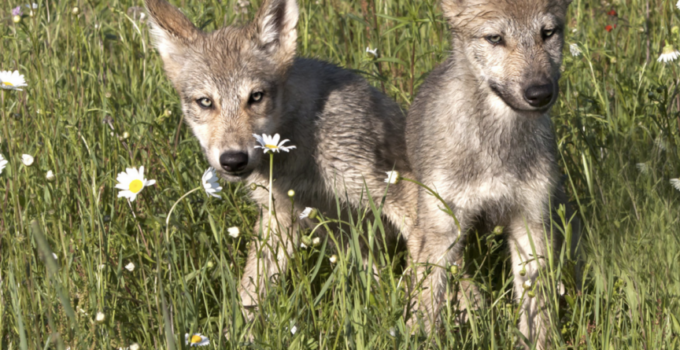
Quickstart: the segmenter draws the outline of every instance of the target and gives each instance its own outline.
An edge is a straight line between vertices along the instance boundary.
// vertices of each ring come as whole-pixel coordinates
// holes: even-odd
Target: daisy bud
[[[503,233],[504,227],[502,226],[496,226],[493,231],[494,234],[497,235],[501,235]]]
[[[295,196],[295,191],[291,189],[291,190],[288,191],[287,195],[291,198]]]
[[[100,324],[104,322],[106,318],[105,314],[101,312],[97,312],[96,316],[95,317],[95,321]]]
[[[172,115],[172,111],[168,109],[167,108],[164,112],[164,116],[168,117]]]
[[[206,267],[210,269],[213,267],[214,267],[214,263],[212,261],[208,261],[206,264]]]
[[[34,161],[34,157],[30,155],[26,154],[23,154],[22,157],[22,163],[26,166],[30,166],[32,165]]]
[[[520,273],[520,277],[521,275],[522,277],[526,275],[526,268],[524,265],[521,271],[520,269],[519,275]]]
[[[393,184],[397,184],[400,180],[400,175],[398,171],[388,171],[387,173],[386,171],[387,177],[385,180],[386,183]]]
[[[301,246],[303,245],[306,247],[304,248],[311,246],[312,244],[312,240],[311,238],[307,236],[303,236],[301,240]]]
[[[72,12],[74,15],[78,15],[79,11],[79,8],[77,7],[73,7]]]
[[[330,263],[333,264],[337,263],[337,257],[336,255],[332,255],[329,259]]]
[[[391,327],[389,330],[389,332],[390,336],[395,337],[396,335],[396,331],[394,327]]]
[[[680,33],[680,27],[676,26],[674,26],[671,28],[671,32],[676,35]]]
[[[134,271],[135,267],[134,263],[131,262],[125,266],[125,270],[126,269],[131,272]]]
[[[57,257],[56,253],[52,253],[53,258],[56,260],[58,259],[58,255]]]
[[[122,136],[124,140],[125,139],[129,138],[129,136],[130,136],[128,132],[126,132],[128,131],[124,132]]]
[[[109,92],[106,92],[105,95],[106,98],[111,98],[112,96],[113,95]]]
[[[314,219],[316,216],[318,212],[317,211],[315,208],[307,207],[306,207],[300,215],[299,218],[302,219],[308,218],[310,219]]]
[[[21,16],[17,15],[15,16],[13,16],[13,22],[15,23],[19,23],[21,20]]]
[[[453,263],[450,267],[450,273],[453,275],[457,275],[459,271],[458,265],[455,263]]]
[[[312,243],[314,247],[318,247],[321,243],[320,238],[318,237],[316,237],[312,239]]]
[[[35,15],[33,10],[30,10],[28,14],[30,18],[31,17],[35,17],[33,16]]]
[[[250,185],[250,189],[253,191],[257,189],[257,184],[254,183]]]
[[[527,294],[529,298],[534,298],[535,296],[535,291],[532,290],[527,293]]]
[[[134,343],[129,346],[129,350],[139,350],[140,348],[140,346],[136,343]]]
[[[55,176],[52,170],[49,170],[46,174],[45,176],[48,181],[53,181],[55,178]]]
[[[240,234],[240,229],[237,227],[231,227],[226,231],[228,231],[228,235],[233,238],[238,238]]]
[[[532,283],[531,280],[526,280],[523,284],[523,289],[527,290],[531,288],[532,287]]]

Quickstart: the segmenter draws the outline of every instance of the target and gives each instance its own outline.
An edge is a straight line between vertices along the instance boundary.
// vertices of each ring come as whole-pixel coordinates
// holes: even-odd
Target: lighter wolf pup
[[[405,148],[405,115],[395,103],[372,87],[361,77],[330,64],[308,59],[295,58],[297,34],[298,8],[295,0],[265,0],[254,21],[242,27],[230,26],[208,33],[199,30],[176,8],[163,0],[145,0],[152,27],[151,32],[169,78],[179,93],[185,119],[200,143],[209,163],[228,181],[243,181],[255,188],[251,193],[263,213],[255,227],[255,234],[263,231],[263,238],[252,241],[239,290],[244,306],[257,306],[258,293],[264,293],[267,279],[286,271],[287,260],[299,242],[298,227],[311,226],[311,219],[293,220],[287,192],[295,190],[295,218],[308,206],[330,215],[339,211],[336,204],[355,213],[368,205],[368,192],[377,199],[386,196],[382,213],[389,232],[407,235],[412,219],[407,210],[414,210],[416,189],[406,182],[388,186],[386,172],[395,170],[408,177],[410,171]],[[276,134],[291,140],[285,146],[297,146],[288,153],[275,154],[273,168],[274,213],[280,213],[271,221],[273,234],[267,241],[268,210],[269,156],[264,157],[253,135]],[[394,233],[389,239],[397,240]]]
[[[452,210],[458,223],[441,210],[442,203],[421,188],[418,197],[418,214],[416,224],[408,241],[409,253],[420,266],[418,276],[426,279],[424,286],[431,288],[421,296],[418,307],[425,315],[429,315],[428,328],[434,323],[446,289],[445,267],[459,259],[465,240],[465,234],[474,229],[492,230],[496,225],[504,226],[512,263],[515,299],[522,304],[519,329],[529,341],[523,345],[546,348],[548,319],[542,291],[549,282],[538,279],[540,270],[548,265],[549,252],[558,257],[565,238],[560,228],[551,227],[551,218],[560,204],[566,204],[560,185],[555,141],[548,113],[558,94],[566,10],[571,0],[443,0],[442,7],[452,31],[452,51],[448,60],[432,71],[421,87],[407,117],[407,147],[416,178],[437,192]],[[425,277],[427,263],[441,266]],[[573,253],[578,235],[575,231],[570,245]],[[527,297],[526,287],[533,289],[535,298]]]

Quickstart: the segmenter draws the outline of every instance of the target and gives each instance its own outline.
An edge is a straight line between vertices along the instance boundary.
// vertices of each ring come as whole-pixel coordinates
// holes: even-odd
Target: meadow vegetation
[[[197,190],[178,202],[166,226],[169,210],[186,192],[201,186],[201,177],[207,166],[199,145],[182,122],[179,101],[150,42],[141,0],[40,1],[31,15],[26,6],[18,24],[13,21],[12,9],[25,3],[9,0],[0,7],[0,70],[16,70],[25,75],[28,86],[21,91],[0,90],[0,152],[9,162],[0,176],[0,349],[116,349],[138,344],[142,349],[185,348],[185,334],[201,333],[211,339],[208,348],[297,349],[513,349],[519,338],[517,305],[512,303],[510,273],[502,235],[479,233],[468,251],[473,258],[465,267],[483,292],[484,304],[465,324],[456,324],[453,303],[443,308],[444,328],[428,334],[409,334],[403,316],[411,294],[404,272],[405,253],[370,256],[369,264],[363,264],[354,243],[380,233],[380,223],[361,224],[363,217],[343,226],[352,242],[341,252],[324,252],[325,244],[299,252],[263,302],[252,325],[244,322],[236,290],[258,212],[242,184],[222,182],[221,200]],[[665,44],[680,47],[680,9],[667,0],[594,1],[574,0],[569,10],[560,97],[552,112],[566,188],[582,222],[585,275],[582,288],[576,287],[563,254],[549,276],[566,284],[566,296],[550,295],[554,349],[679,349],[680,345],[680,195],[670,180],[680,177],[680,79],[678,61],[657,62]],[[447,56],[450,34],[435,0],[301,0],[298,55],[326,60],[357,71],[407,109],[427,73]],[[175,0],[192,21],[205,30],[250,20],[260,4],[254,0]],[[130,167],[145,166],[147,178],[157,180],[131,203],[117,196],[116,175]],[[380,283],[371,278],[373,263],[380,269]],[[29,167],[22,163],[22,153],[36,158]],[[452,273],[451,288],[456,288],[462,273]],[[229,227],[238,227],[241,235],[228,234]]]

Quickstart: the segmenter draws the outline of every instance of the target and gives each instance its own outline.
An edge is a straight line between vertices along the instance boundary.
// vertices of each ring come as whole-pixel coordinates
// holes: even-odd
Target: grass
[[[449,322],[437,333],[409,335],[403,317],[409,291],[398,267],[404,255],[371,257],[380,268],[381,283],[375,283],[352,248],[338,253],[339,263],[330,266],[327,252],[307,251],[297,254],[286,277],[273,286],[254,323],[244,324],[236,291],[257,211],[241,184],[225,184],[224,201],[208,197],[200,190],[178,203],[166,228],[167,212],[182,195],[200,185],[200,178],[207,165],[194,138],[180,123],[181,112],[178,100],[149,41],[146,24],[135,19],[131,6],[141,6],[139,1],[40,1],[35,15],[12,24],[10,9],[23,3],[12,0],[0,9],[0,69],[23,72],[29,85],[23,92],[3,91],[0,153],[11,161],[0,177],[0,349],[112,349],[139,343],[143,349],[182,349],[185,333],[201,332],[211,338],[210,348],[336,349],[393,348],[512,349],[518,339],[516,306],[510,302],[509,276],[501,236],[481,236],[469,250],[478,250],[481,259],[470,260],[486,302],[463,326]],[[560,99],[552,112],[566,184],[584,225],[585,285],[581,292],[567,282],[567,297],[552,302],[554,348],[566,349],[679,349],[680,345],[680,196],[669,181],[680,176],[680,109],[678,63],[660,64],[656,60],[665,42],[680,47],[680,12],[672,2],[660,0],[603,2],[575,0],[570,7],[565,42],[578,44],[583,54],[572,58],[566,46]],[[379,0],[374,1],[302,0],[298,54],[327,60],[360,72],[407,108],[424,75],[447,56],[449,33],[435,1]],[[181,1],[175,1],[196,24],[207,30],[250,19],[260,3],[249,4],[245,14],[234,1]],[[127,167],[144,165],[157,184],[144,190],[130,207],[114,190],[116,175]],[[347,228],[350,237],[372,237],[378,226],[365,230],[358,223]],[[35,164],[24,167],[19,159],[23,153],[34,155]],[[456,312],[447,304],[442,317],[451,321]],[[236,240],[225,232],[235,225],[242,231]],[[366,54],[365,47],[378,48],[379,59]],[[44,178],[48,169],[56,173],[53,182]],[[103,323],[94,322],[98,311],[106,315]],[[131,262],[137,266],[131,273],[123,267]],[[246,341],[250,326],[256,342]],[[223,328],[229,328],[229,341],[221,336]],[[461,274],[452,277],[454,288]]]

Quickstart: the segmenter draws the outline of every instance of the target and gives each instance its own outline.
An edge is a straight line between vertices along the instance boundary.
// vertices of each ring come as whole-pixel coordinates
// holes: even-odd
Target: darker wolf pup
[[[385,172],[395,170],[408,177],[410,169],[405,148],[405,115],[395,103],[372,87],[361,77],[328,63],[295,57],[297,36],[298,8],[295,0],[265,0],[254,21],[242,27],[230,26],[208,33],[199,30],[176,8],[163,0],[145,0],[152,27],[151,32],[169,78],[179,94],[185,119],[198,140],[209,163],[228,181],[243,181],[255,188],[250,196],[259,204],[262,214],[255,226],[254,232],[263,232],[262,237],[252,241],[240,288],[240,296],[245,307],[255,307],[269,278],[286,271],[287,257],[293,253],[300,241],[298,228],[313,225],[310,219],[295,219],[308,206],[330,215],[338,212],[336,198],[344,210],[356,212],[368,205],[368,195],[385,197],[382,215],[385,222],[407,238],[417,191],[409,183],[387,184]],[[269,155],[264,156],[253,134],[279,135],[297,148],[287,153],[276,153],[273,165],[273,212],[279,214],[269,220]],[[295,190],[293,216],[287,194],[290,189]],[[254,313],[246,312],[251,319]]]
[[[558,94],[566,11],[570,0],[443,0],[442,7],[452,31],[452,50],[450,58],[429,74],[410,108],[407,119],[407,145],[410,161],[417,179],[437,192],[451,209],[456,219],[440,210],[444,205],[423,189],[419,189],[417,221],[407,243],[412,258],[418,265],[418,276],[425,279],[425,290],[418,303],[418,309],[428,317],[427,327],[433,323],[446,289],[446,267],[460,258],[466,235],[471,229],[491,229],[503,225],[511,256],[515,298],[521,305],[520,330],[529,341],[524,346],[546,347],[548,318],[542,291],[548,283],[539,278],[540,271],[547,267],[549,254],[558,255],[565,239],[561,230],[551,226],[551,218],[560,204],[567,205],[559,183],[556,147],[549,112]],[[430,275],[425,274],[427,264],[437,266]],[[527,288],[535,292],[535,298],[527,297]],[[576,231],[571,242],[577,242]]]

